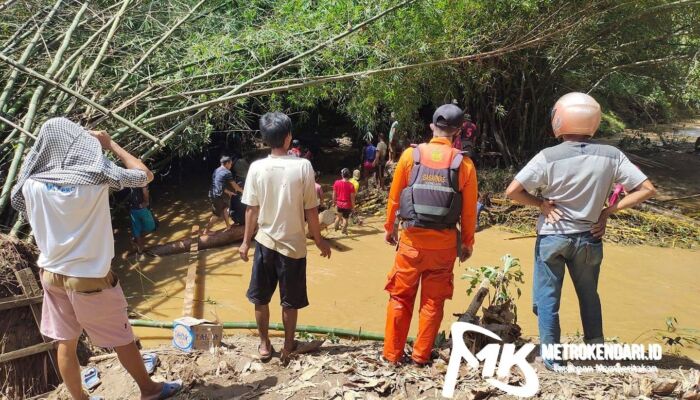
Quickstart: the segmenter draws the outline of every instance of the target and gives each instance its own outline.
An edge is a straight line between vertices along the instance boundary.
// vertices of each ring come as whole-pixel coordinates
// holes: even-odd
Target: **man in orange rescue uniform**
[[[385,288],[390,294],[387,315],[383,356],[390,362],[399,363],[403,361],[404,350],[419,284],[423,282],[420,303],[419,330],[413,349],[412,360],[420,366],[431,362],[431,351],[443,317],[443,307],[446,299],[451,299],[453,292],[453,268],[457,256],[463,262],[472,255],[476,222],[477,180],[475,168],[471,160],[452,147],[452,140],[459,132],[465,117],[463,111],[454,104],[445,104],[435,111],[431,127],[433,138],[430,143],[407,149],[401,156],[394,174],[388,202],[385,241],[392,245],[398,244],[398,251]],[[399,236],[399,222],[402,228]]]

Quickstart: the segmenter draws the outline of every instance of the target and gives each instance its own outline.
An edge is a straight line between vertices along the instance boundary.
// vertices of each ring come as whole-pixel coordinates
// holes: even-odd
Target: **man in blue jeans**
[[[506,191],[507,196],[518,203],[539,207],[541,211],[538,222],[533,283],[533,309],[538,318],[538,325],[541,344],[556,344],[560,342],[559,306],[566,264],[578,297],[585,342],[590,343],[603,343],[601,304],[597,288],[603,253],[602,241],[608,217],[619,210],[633,206],[653,196],[657,192],[646,176],[615,147],[593,143],[591,139],[600,125],[601,111],[599,104],[591,97],[582,93],[569,93],[558,100],[552,111],[552,124],[554,135],[562,140],[561,144],[542,150],[518,173]],[[617,182],[630,194],[616,204],[605,205],[607,196]],[[552,370],[553,360],[543,360],[546,367]],[[529,194],[540,189],[541,197]]]

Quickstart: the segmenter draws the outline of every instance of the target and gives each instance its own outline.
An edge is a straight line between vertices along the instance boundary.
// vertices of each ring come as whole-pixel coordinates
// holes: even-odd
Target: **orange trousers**
[[[430,361],[431,352],[443,318],[443,308],[445,300],[453,297],[453,269],[457,254],[456,248],[437,250],[418,249],[401,242],[399,246],[394,265],[389,275],[385,288],[390,295],[387,311],[383,356],[391,362],[400,362],[403,356],[419,284],[422,285],[419,316],[419,329],[413,349],[412,358],[416,363],[426,363]]]

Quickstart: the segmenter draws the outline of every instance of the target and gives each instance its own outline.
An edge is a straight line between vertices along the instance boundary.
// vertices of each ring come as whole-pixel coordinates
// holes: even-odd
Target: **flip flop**
[[[160,394],[157,400],[161,400],[169,398],[173,396],[177,393],[182,389],[182,380],[175,380],[177,381],[165,382]]]
[[[143,353],[142,357],[146,370],[149,375],[153,374],[159,362],[157,355],[153,353]]]
[[[261,361],[263,362],[267,362],[271,360],[275,351],[270,342],[269,344],[270,350],[269,354],[264,355],[261,351],[261,344],[258,345],[258,355]]]
[[[81,373],[81,378],[83,386],[86,390],[91,390],[98,386],[101,382],[99,376],[99,371],[94,367],[90,367],[82,370]]]

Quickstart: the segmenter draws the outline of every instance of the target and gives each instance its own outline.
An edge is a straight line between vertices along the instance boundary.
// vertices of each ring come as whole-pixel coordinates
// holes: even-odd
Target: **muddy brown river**
[[[676,317],[680,327],[700,328],[700,297],[699,252],[692,250],[639,246],[630,247],[606,243],[600,281],[605,337],[615,337],[623,341],[636,340],[643,343],[660,342],[653,329],[664,330],[666,317]],[[325,235],[332,240],[333,252],[331,259],[322,259],[310,240],[307,272],[310,306],[300,311],[299,324],[305,324],[383,332],[388,295],[382,289],[392,264],[395,250],[383,242],[382,222],[379,216],[366,219],[364,226],[351,226],[349,236],[327,230]],[[128,229],[124,224],[117,227],[117,252],[113,267],[119,272],[130,307],[140,318],[171,321],[182,315],[186,274],[191,261],[189,253],[138,262],[126,256]],[[195,295],[195,316],[223,321],[254,321],[253,307],[245,297],[251,271],[251,263],[241,261],[234,246],[201,251],[197,256],[199,273]],[[455,292],[452,300],[447,302],[442,329],[449,330],[453,313],[464,312],[471,298],[466,294],[467,281],[459,279],[468,267],[498,264],[503,255],[510,254],[520,259],[526,283],[522,288],[522,296],[518,301],[518,320],[525,336],[537,336],[536,319],[531,310],[531,294],[534,238],[509,240],[517,235],[493,227],[477,233],[474,256],[465,263],[455,265]],[[194,197],[191,188],[180,188],[164,194],[155,209],[162,220],[160,230],[149,241],[150,245],[183,238],[195,224],[203,227],[209,216],[209,206],[205,196],[185,203],[166,199]],[[565,283],[560,314],[563,334],[574,335],[582,331],[575,291],[567,276]],[[169,330],[150,328],[135,328],[145,346],[167,342],[171,339]],[[271,306],[271,322],[281,322],[280,308]],[[700,361],[700,349],[684,349],[682,353]],[[414,319],[410,334],[415,335],[418,321]],[[276,306],[280,300],[276,293],[271,304]]]

